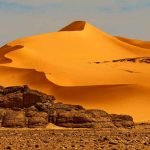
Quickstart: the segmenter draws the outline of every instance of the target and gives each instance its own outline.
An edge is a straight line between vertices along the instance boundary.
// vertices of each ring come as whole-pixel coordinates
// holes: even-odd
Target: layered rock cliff
[[[86,109],[79,105],[74,105],[66,104],[55,102],[55,98],[51,95],[47,95],[41,92],[31,89],[27,86],[22,86],[2,87],[1,85],[0,90],[0,117],[1,127],[3,127],[18,128],[16,127],[22,128],[26,127],[28,128],[45,127],[49,124],[47,123],[52,123],[58,126],[70,128],[126,128],[133,128],[134,126],[133,118],[131,116],[125,115],[109,114],[106,112],[102,110],[92,109]]]

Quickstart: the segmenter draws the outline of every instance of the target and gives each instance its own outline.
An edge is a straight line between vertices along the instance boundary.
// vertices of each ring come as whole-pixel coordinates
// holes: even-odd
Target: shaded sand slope
[[[134,39],[130,39],[122,37],[117,36],[115,37],[122,41],[130,44],[135,46],[143,48],[150,49],[150,41],[143,41]]]
[[[149,106],[150,92],[150,82],[149,78],[150,74],[150,64],[147,64],[126,62],[97,64],[92,62],[110,61],[117,59],[141,57],[150,57],[150,45],[146,42],[142,42],[142,44],[135,40],[131,40],[112,36],[85,22],[79,21],[71,24],[57,32],[38,35],[20,39],[9,43],[0,49],[0,76],[1,74],[0,83],[5,86],[14,85],[27,84],[34,88],[54,95],[60,101],[75,104],[80,104],[88,108],[101,108],[113,113],[126,113],[134,116],[137,121],[144,120],[149,120],[150,116]]]

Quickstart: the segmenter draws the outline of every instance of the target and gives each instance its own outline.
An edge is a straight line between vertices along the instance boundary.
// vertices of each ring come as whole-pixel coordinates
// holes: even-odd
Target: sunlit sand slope
[[[150,116],[149,106],[150,104],[150,82],[149,78],[150,74],[150,65],[149,61],[150,51],[150,43],[142,41],[128,39],[120,37],[114,37],[83,21],[76,21],[57,32],[56,32],[33,36],[16,40],[0,48],[0,84],[5,86],[12,85],[18,85],[27,84],[34,88],[53,95],[60,101],[75,104],[80,104],[88,108],[101,108],[106,110],[111,113],[126,113],[134,116],[137,121],[149,120]],[[132,58],[136,58],[139,57],[145,58],[144,63],[127,61],[121,62],[113,62],[113,60]],[[108,61],[110,63],[101,63]]]

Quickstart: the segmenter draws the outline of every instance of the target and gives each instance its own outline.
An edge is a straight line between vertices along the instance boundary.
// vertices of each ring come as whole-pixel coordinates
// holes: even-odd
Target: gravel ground
[[[76,130],[72,129],[66,130],[62,130],[31,129],[1,129],[0,132],[0,150],[35,150],[33,149],[40,150],[64,150],[62,149],[77,150],[150,150],[150,131],[132,130],[122,130],[112,131],[90,130],[80,129]]]

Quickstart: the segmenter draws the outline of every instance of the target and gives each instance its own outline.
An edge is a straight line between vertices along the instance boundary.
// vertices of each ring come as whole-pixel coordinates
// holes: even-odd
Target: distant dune
[[[32,88],[54,95],[58,101],[66,102],[72,104],[80,104],[87,108],[100,108],[112,113],[131,114],[135,119],[135,121],[146,121],[150,119],[150,112],[149,108],[150,104],[150,64],[149,60],[150,54],[150,42],[130,39],[110,35],[83,21],[76,21],[65,27],[57,32],[48,33],[24,38],[13,41],[0,48],[0,84],[4,86],[20,85],[27,84]],[[112,61],[123,59],[136,58],[138,57],[142,57],[144,63],[132,61]],[[110,63],[100,63],[108,61]]]
[[[130,39],[122,37],[119,37],[117,36],[115,37],[122,41],[135,46],[147,49],[150,49],[150,41],[143,41],[134,39]]]

